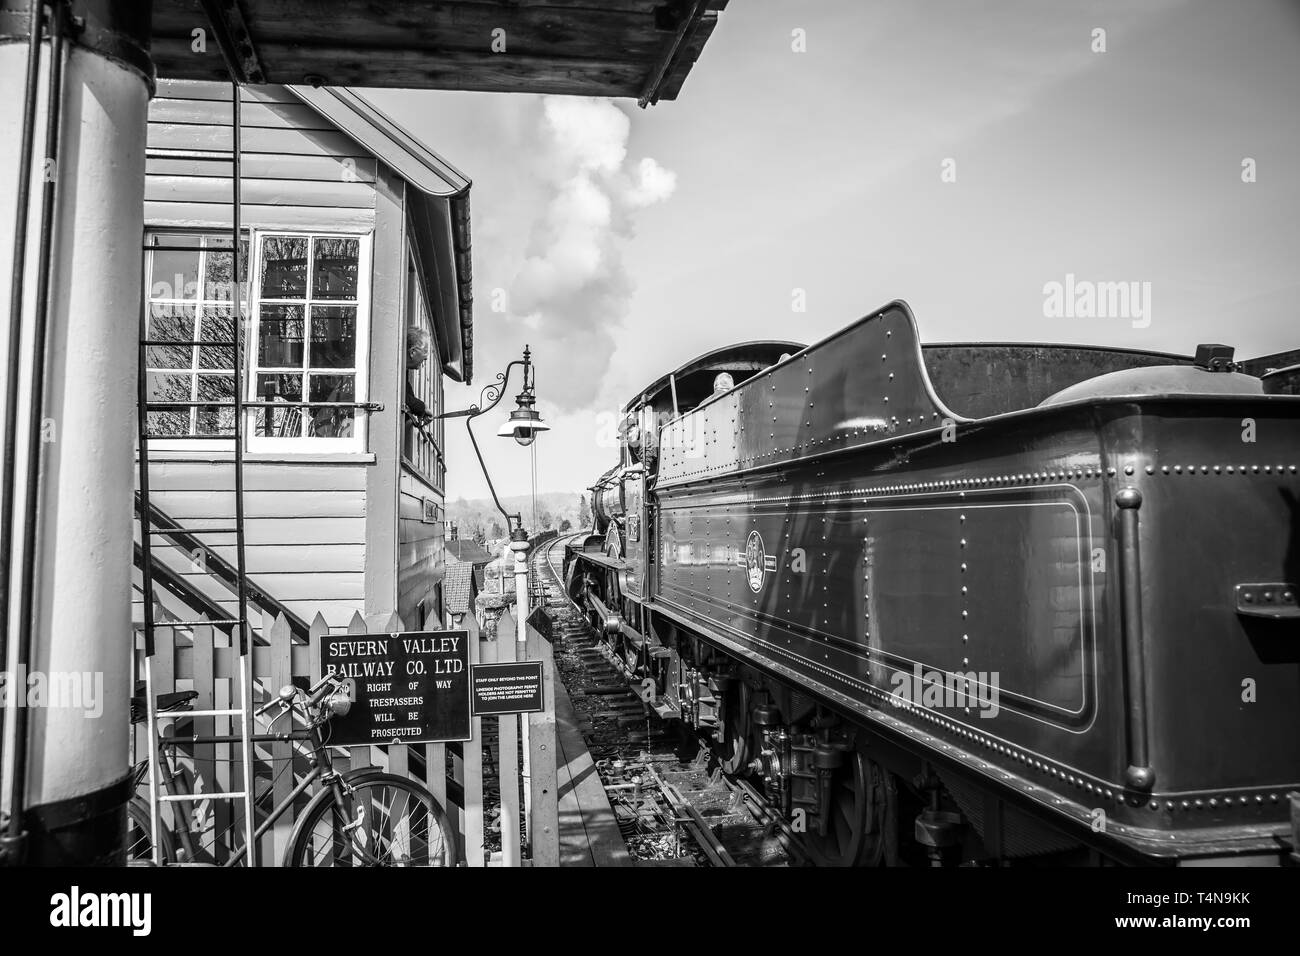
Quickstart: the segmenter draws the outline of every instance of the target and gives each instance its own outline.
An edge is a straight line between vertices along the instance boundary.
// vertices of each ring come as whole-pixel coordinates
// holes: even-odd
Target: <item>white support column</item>
[[[129,731],[132,535],[135,400],[148,88],[141,73],[75,45],[69,51],[65,79],[50,302],[43,474],[39,509],[31,670],[51,675],[78,675],[89,682],[83,707],[32,707],[28,713],[28,761],[25,804],[28,813],[75,798],[89,798],[90,814],[120,812],[109,789],[127,773]],[[0,130],[0,229],[11,230],[15,215],[26,45],[0,43]],[[103,822],[76,818],[63,832],[31,834],[28,852],[30,862],[96,862],[112,838]],[[13,240],[6,234],[0,245],[0,301],[8,303]],[[19,407],[18,476],[24,475],[27,408]],[[38,228],[42,165],[38,153],[31,219],[33,236]],[[35,283],[34,243],[27,257],[27,286]],[[36,124],[38,149],[46,108],[43,96]],[[17,528],[34,501],[18,501]],[[31,355],[30,341],[22,342],[24,358]],[[21,638],[10,626],[11,648]],[[42,65],[48,70],[48,44]]]
[[[514,572],[517,608],[517,630],[516,639],[519,655],[524,654],[527,639],[528,585],[527,541],[511,543],[511,547],[514,553]],[[518,661],[525,658],[517,656]]]
[[[501,821],[503,854],[501,863],[505,867],[517,867],[521,865],[521,854],[518,836],[520,804],[518,793],[519,779],[519,762],[517,757],[519,717],[513,714],[499,717],[500,727],[502,811]],[[527,606],[527,565],[526,558],[527,542],[512,541],[511,548],[515,553],[516,623],[516,635],[526,632],[523,622]],[[522,648],[506,634],[497,632],[497,662],[517,661]]]
[[[518,661],[527,661],[527,618],[529,609],[528,600],[528,545],[526,540],[521,542],[512,542],[511,547],[514,552],[515,563],[514,567],[516,594],[516,643],[514,659]],[[529,726],[527,715],[519,715],[522,760],[521,774],[525,843],[525,850],[531,845],[532,830],[531,809],[531,772]]]

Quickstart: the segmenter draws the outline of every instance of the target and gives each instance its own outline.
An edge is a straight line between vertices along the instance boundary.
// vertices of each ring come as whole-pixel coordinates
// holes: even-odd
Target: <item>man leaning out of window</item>
[[[412,417],[417,426],[426,425],[433,417],[426,405],[415,393],[412,384],[412,375],[427,362],[430,349],[429,335],[425,329],[417,326],[407,328],[406,380],[405,399],[406,410]]]

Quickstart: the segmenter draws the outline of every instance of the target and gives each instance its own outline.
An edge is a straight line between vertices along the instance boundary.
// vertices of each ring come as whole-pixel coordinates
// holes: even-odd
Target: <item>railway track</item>
[[[706,744],[677,723],[665,723],[638,697],[616,658],[590,627],[583,612],[569,599],[562,582],[563,547],[579,535],[560,537],[535,549],[530,559],[535,580],[544,582],[547,608],[553,622],[557,673],[572,698],[582,732],[613,807],[627,846],[637,865],[760,866],[806,865],[807,858],[789,825],[767,806],[761,794],[745,781],[729,779],[718,770]]]

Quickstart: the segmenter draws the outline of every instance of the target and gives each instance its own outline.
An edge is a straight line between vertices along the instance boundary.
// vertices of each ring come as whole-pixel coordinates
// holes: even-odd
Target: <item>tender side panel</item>
[[[863,545],[870,582],[865,626],[876,625],[868,646],[878,645],[890,666],[945,674],[978,672],[977,694],[1065,728],[1087,723],[1095,706],[1093,644],[1090,633],[1095,585],[1089,563],[1090,531],[1084,499],[1068,485],[1012,494],[974,493],[963,499],[902,499],[881,507],[854,509],[848,519],[866,529]],[[1021,600],[1003,600],[1007,594],[1020,594]]]
[[[819,452],[856,447],[888,437],[898,437],[941,427],[945,420],[959,420],[944,408],[931,389],[923,366],[915,323],[906,304],[897,301],[795,357],[758,374],[740,386],[671,423],[662,430],[658,479],[660,487],[730,474],[751,467],[791,461]]]
[[[988,423],[969,423],[951,444],[920,435],[850,455],[791,465],[777,473],[659,487],[654,605],[665,615],[736,654],[893,734],[900,725],[915,745],[1088,826],[1103,812],[1107,837],[1159,856],[1206,856],[1274,848],[1287,820],[1287,794],[1300,780],[1300,655],[1294,610],[1275,621],[1240,613],[1236,586],[1267,583],[1300,598],[1300,403],[1284,397],[1205,400],[1151,397],[1036,411]],[[1122,617],[1125,558],[1118,495],[1138,490],[1141,630],[1126,632]],[[1123,785],[1139,720],[1144,720],[1154,792],[1136,795]],[[937,692],[939,683],[968,691],[955,699]],[[1141,707],[1132,692],[1139,679],[1146,693]],[[1138,648],[1141,668],[1135,672],[1128,648]]]
[[[836,488],[794,499],[777,488],[745,494],[721,493],[662,498],[659,600],[714,623],[749,647],[867,705],[921,704],[954,722],[1036,747],[1060,733],[1085,732],[1096,713],[1096,649],[1093,628],[1099,586],[1091,571],[1092,524],[1084,497],[1070,485],[1015,490],[936,494],[844,496]]]

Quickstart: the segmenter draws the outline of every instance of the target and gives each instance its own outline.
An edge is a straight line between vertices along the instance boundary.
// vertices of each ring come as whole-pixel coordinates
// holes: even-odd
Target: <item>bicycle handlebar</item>
[[[283,707],[291,704],[292,700],[297,693],[297,689],[293,685],[289,684],[281,687],[278,694],[256,709],[254,713],[255,716],[261,716],[277,706]]]
[[[322,702],[326,697],[340,689],[344,683],[344,679],[330,674],[322,678],[313,689],[308,701],[308,705],[315,706]]]
[[[309,708],[318,706],[329,696],[337,691],[345,682],[334,674],[326,674],[306,692],[301,691],[292,684],[284,685],[276,696],[272,698],[256,709],[254,715],[260,717],[278,706],[286,710],[294,707],[296,698],[301,694],[307,695],[303,705]]]
[[[332,672],[324,675],[313,685],[308,689],[308,694],[314,694],[322,687],[331,682],[335,682],[338,680]]]

